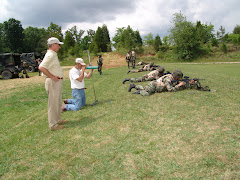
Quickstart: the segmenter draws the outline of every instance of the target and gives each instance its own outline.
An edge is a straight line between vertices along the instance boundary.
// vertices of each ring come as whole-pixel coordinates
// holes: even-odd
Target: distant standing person
[[[131,59],[130,55],[130,51],[128,51],[125,57],[126,60],[128,64],[128,69],[130,67],[130,63]]]
[[[57,53],[61,47],[62,43],[64,42],[60,42],[57,38],[53,37],[52,37],[47,40],[48,49],[49,48],[46,53],[43,60],[40,64],[39,66],[39,70],[43,73],[46,78],[45,83],[45,88],[48,95],[48,118],[49,128],[54,131],[54,130],[58,130],[64,128],[63,124],[67,123],[69,121],[64,121],[61,119],[62,97],[62,89],[63,75],[63,71],[59,61]]]
[[[102,74],[102,70],[103,60],[101,55],[99,55],[99,58],[97,62],[98,66],[98,71],[100,74],[101,75]]]
[[[136,53],[134,49],[133,48],[130,54],[132,64],[132,68],[135,69],[136,55]]]
[[[37,60],[36,58],[36,62],[38,63],[38,67],[41,63],[43,61],[39,58]],[[39,69],[39,76],[41,76],[41,71]]]
[[[92,75],[93,71],[93,69],[88,73],[85,72],[86,64],[85,64],[83,59],[81,58],[77,58],[75,61],[75,65],[69,72],[69,76],[71,83],[72,93],[72,97],[75,99],[65,99],[64,102],[66,104],[62,107],[62,111],[67,111],[65,110],[72,111],[76,111],[81,109],[81,107],[86,105],[86,100],[84,88],[85,89],[84,77],[85,78],[89,79]]]

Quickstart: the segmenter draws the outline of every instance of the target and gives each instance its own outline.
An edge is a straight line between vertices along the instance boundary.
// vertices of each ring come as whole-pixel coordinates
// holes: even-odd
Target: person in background
[[[98,66],[98,71],[100,74],[101,75],[102,74],[102,70],[103,60],[101,55],[99,55],[99,58],[97,62]]]

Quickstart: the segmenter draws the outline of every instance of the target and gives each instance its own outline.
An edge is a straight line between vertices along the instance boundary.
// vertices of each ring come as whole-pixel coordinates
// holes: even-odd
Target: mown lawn
[[[140,76],[145,73],[126,74],[128,68],[122,67],[111,69],[104,69],[101,77],[96,71],[93,78],[85,81],[87,88],[86,93],[88,106],[76,112],[66,112],[62,114],[62,119],[70,121],[63,130],[53,132],[49,130],[47,120],[47,97],[44,87],[44,83],[30,85],[18,91],[13,91],[10,95],[4,96],[0,95],[0,136],[1,140],[0,147],[0,179],[240,179],[240,131],[239,127],[240,107],[240,93],[239,89],[240,81],[240,64],[176,64],[164,63],[164,69],[171,71],[179,69],[192,78],[201,78],[206,80],[201,81],[203,85],[208,85],[213,91],[207,92],[192,90],[186,90],[173,93],[160,93],[145,97],[126,92],[130,83],[122,84],[123,78]],[[64,79],[63,98],[71,98],[71,92],[69,79]],[[88,105],[94,102],[93,81],[96,91],[96,95],[99,102],[94,106]]]

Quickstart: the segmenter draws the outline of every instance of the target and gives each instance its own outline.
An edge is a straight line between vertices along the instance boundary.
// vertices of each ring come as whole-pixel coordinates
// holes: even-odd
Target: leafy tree
[[[84,50],[88,50],[89,49],[89,45],[90,43],[88,42],[91,42],[91,37],[87,35],[88,36],[84,36],[84,37],[81,41],[80,49]]]
[[[154,42],[153,35],[154,34],[150,33],[144,36],[144,45],[151,46],[153,46]]]
[[[94,36],[93,42],[92,42],[90,46],[90,49],[92,52],[94,48],[94,51],[102,52],[106,52],[111,51],[111,47],[109,33],[106,25],[101,26],[103,27],[98,27],[98,28]]]
[[[79,32],[76,26],[74,26],[68,30],[68,32],[69,30],[74,38],[75,42],[79,44],[80,46],[82,35],[83,35],[85,31],[80,29]]]
[[[24,52],[43,52],[46,47],[46,39],[47,33],[45,29],[44,28],[40,29],[35,27],[29,27],[25,29],[24,28],[23,34],[24,32]]]
[[[4,46],[3,43],[4,45],[3,38],[3,33],[4,33],[3,29],[3,25],[4,24],[0,23],[0,53],[3,53],[4,51]]]
[[[98,46],[96,42],[97,41],[93,41],[90,45],[89,50],[90,48],[90,52],[96,54],[101,51]]]
[[[137,47],[142,47],[143,44],[142,39],[140,35],[140,33],[137,29],[137,31],[135,31],[135,43]]]
[[[240,34],[229,34],[228,37],[227,41],[230,42],[231,42],[236,45],[240,45]]]
[[[210,41],[213,41],[211,40],[215,37],[213,31],[214,33],[214,26],[210,24],[210,25],[203,24],[199,21],[198,20],[196,26],[196,30],[197,36],[199,41],[204,44]]]
[[[170,36],[171,40],[174,45],[175,49],[174,49],[179,58],[183,59],[188,60],[195,58],[197,56],[200,49],[200,45],[199,41],[197,37],[196,29],[192,22],[188,21],[187,20],[185,16],[180,12],[181,13],[178,13],[174,14],[173,23],[173,27],[171,28],[171,32]]]
[[[134,32],[130,26],[128,26],[127,29],[124,30],[120,38],[120,46],[123,48],[127,49],[131,49],[135,47],[136,47],[135,44]]]
[[[154,49],[158,52],[160,48],[160,47],[162,44],[162,42],[160,37],[157,33],[157,35],[154,40],[154,45],[153,43]]]
[[[103,53],[104,52],[110,52],[111,50],[111,43],[108,29],[106,25],[104,24],[102,27],[103,42],[103,46],[101,48]]]
[[[57,38],[61,41],[63,41],[63,36],[61,26],[59,26],[51,22],[50,25],[47,30],[48,34],[48,38],[52,37],[56,37]]]
[[[168,46],[170,45],[170,37],[168,36],[164,36],[163,39],[163,45]]]
[[[87,31],[88,36],[92,39],[90,41],[92,42],[94,38],[95,32],[94,30],[90,29],[88,30]]]
[[[101,27],[98,27],[98,28],[95,35],[94,36],[93,42],[92,42],[90,46],[90,50],[92,53],[94,48],[94,52],[101,52],[103,47],[104,42],[103,41],[103,32]]]
[[[47,30],[48,34],[48,38],[52,37],[56,37],[57,38],[61,41],[63,41],[63,36],[61,28],[61,26],[59,26],[51,22],[50,25]],[[59,57],[60,61],[63,56],[63,50],[60,49],[59,54],[58,52]]]
[[[224,35],[225,37],[225,32],[226,32],[224,27],[222,26],[221,25],[218,32],[217,30],[217,38],[222,42],[226,41],[225,40]]]
[[[72,48],[72,52],[69,54],[74,55],[74,51],[73,48],[75,45],[75,40],[73,35],[71,31],[67,30],[65,33],[64,46],[63,44],[64,50],[65,52],[69,52],[67,51],[71,49],[69,48]]]
[[[240,34],[240,25],[236,25],[234,28],[233,33],[234,34]]]
[[[116,33],[112,40],[113,40],[114,43],[113,44],[114,48],[117,48],[117,44],[118,46],[120,42],[120,38],[125,28],[123,27],[121,28],[117,28]]]
[[[5,46],[9,47],[10,51],[13,52],[20,52],[24,49],[22,49],[23,45],[23,41],[24,37],[23,30],[21,23],[21,22],[13,18],[8,19],[10,20],[4,22],[3,25],[3,38]]]

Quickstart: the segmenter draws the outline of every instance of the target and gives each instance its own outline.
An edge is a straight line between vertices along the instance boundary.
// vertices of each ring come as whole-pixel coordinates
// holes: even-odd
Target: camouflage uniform
[[[141,77],[134,78],[130,78],[130,80],[128,81],[133,82],[137,82],[150,81],[158,79],[162,76],[163,76],[164,70],[164,68],[159,69],[155,70],[154,70],[151,72]]]
[[[25,74],[25,78],[29,78],[28,73],[27,75],[27,70],[26,70],[28,66],[26,62],[24,60],[22,63],[23,71],[22,77],[21,75],[20,78],[24,78],[24,74]]]
[[[154,67],[153,68],[154,63],[149,63],[149,64],[142,66],[143,67],[137,70],[132,70],[129,72],[135,73],[145,71],[152,71],[157,69]]]
[[[142,61],[141,61],[137,63],[137,66],[149,64]]]
[[[177,84],[179,83],[177,82],[172,83],[171,81],[174,80],[172,74],[168,74],[163,76],[157,80],[151,81],[148,85],[144,87],[141,85],[136,85],[135,89],[140,90],[140,94],[143,96],[148,96],[156,92],[158,93],[166,91],[171,92],[175,92],[181,89]]]
[[[128,64],[128,68],[131,66],[129,65],[131,60],[130,54],[130,50],[126,55],[126,57],[125,58]]]
[[[101,75],[102,74],[102,70],[103,60],[100,54],[99,57],[99,58],[97,62],[98,66],[98,71],[100,74]]]
[[[136,51],[135,53],[134,49],[130,52],[130,56],[132,64],[132,68],[135,68],[136,55]]]

